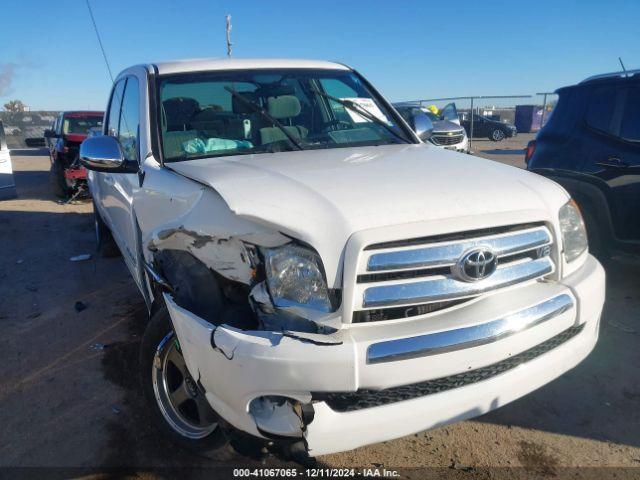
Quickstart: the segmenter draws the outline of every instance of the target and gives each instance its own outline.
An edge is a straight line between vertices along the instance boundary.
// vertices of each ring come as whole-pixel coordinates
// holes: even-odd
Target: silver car
[[[444,108],[442,115],[436,115],[425,107],[414,103],[397,103],[393,105],[401,116],[412,126],[414,125],[414,117],[418,114],[426,114],[431,120],[433,124],[433,131],[426,141],[434,145],[444,148],[468,153],[468,139],[465,130],[459,123],[455,109],[455,104],[450,104]],[[449,109],[449,105],[453,105],[453,110]]]

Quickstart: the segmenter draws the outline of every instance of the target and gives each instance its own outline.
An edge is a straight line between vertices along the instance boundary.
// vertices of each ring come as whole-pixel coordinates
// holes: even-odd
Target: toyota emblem
[[[455,265],[454,272],[459,279],[468,282],[474,282],[486,278],[495,272],[497,265],[497,257],[494,252],[487,248],[479,247],[466,252],[460,258]]]

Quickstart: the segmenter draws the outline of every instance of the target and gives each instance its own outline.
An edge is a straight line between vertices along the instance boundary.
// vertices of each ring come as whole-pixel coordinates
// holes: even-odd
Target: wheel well
[[[176,304],[215,325],[226,324],[242,329],[257,329],[258,319],[249,304],[249,286],[227,279],[211,269],[189,252],[182,250],[166,249],[154,253],[154,268],[161,273],[173,289],[172,295]],[[154,299],[151,309],[159,309],[163,303],[160,289],[157,285],[153,285]]]
[[[593,218],[596,222],[592,222],[591,228],[597,228],[603,243],[608,244],[614,241],[615,237],[613,225],[607,200],[604,194],[598,187],[587,181],[566,176],[550,175],[544,175],[562,186],[572,197],[584,213]]]

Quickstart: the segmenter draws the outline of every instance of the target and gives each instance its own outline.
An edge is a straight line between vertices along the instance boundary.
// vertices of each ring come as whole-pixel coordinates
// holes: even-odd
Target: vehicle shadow
[[[601,321],[599,340],[594,350],[580,365],[544,387],[512,403],[478,418],[480,422],[522,427],[640,447],[640,339],[640,266],[621,261],[612,261],[607,267],[607,297]]]

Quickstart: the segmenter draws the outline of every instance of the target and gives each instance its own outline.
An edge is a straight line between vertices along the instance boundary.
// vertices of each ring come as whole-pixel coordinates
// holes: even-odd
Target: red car
[[[88,193],[86,181],[86,170],[80,165],[78,157],[79,147],[82,142],[89,134],[92,129],[101,129],[104,116],[104,112],[96,111],[68,111],[60,113],[54,124],[52,129],[45,131],[51,162],[51,183],[55,194],[60,197],[65,198],[73,197]]]

